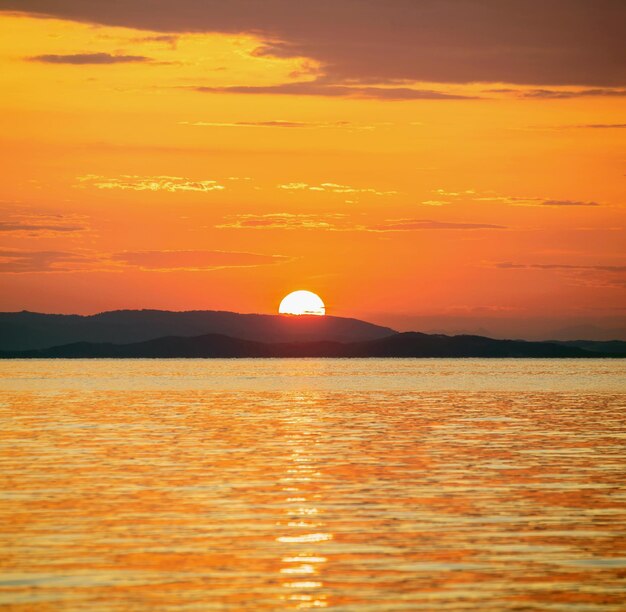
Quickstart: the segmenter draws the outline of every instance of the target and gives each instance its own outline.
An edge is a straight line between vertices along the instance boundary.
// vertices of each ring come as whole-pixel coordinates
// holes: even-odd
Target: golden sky
[[[306,288],[324,297],[328,314],[357,317],[405,329],[485,332],[538,338],[567,327],[624,331],[626,265],[624,227],[626,117],[624,5],[609,0],[552,2],[555,14],[542,14],[542,2],[498,4],[527,8],[475,16],[470,2],[422,3],[433,10],[422,15],[411,2],[283,2],[163,2],[132,1],[116,4],[67,0],[0,1],[0,59],[2,166],[0,236],[0,309],[84,314],[119,308],[207,309],[273,313],[286,292]]]

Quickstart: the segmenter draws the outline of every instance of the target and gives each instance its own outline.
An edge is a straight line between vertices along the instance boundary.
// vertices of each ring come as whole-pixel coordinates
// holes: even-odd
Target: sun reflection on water
[[[319,432],[316,436],[317,427],[313,427],[313,417],[306,410],[313,402],[304,395],[295,395],[293,399],[294,405],[291,416],[286,419],[286,452],[284,475],[277,481],[286,495],[284,502],[286,519],[284,526],[287,530],[276,537],[276,541],[290,546],[289,553],[281,559],[280,574],[285,577],[302,578],[281,583],[286,591],[280,599],[295,609],[324,608],[328,606],[327,594],[323,591],[324,583],[321,577],[327,557],[317,554],[316,545],[333,539],[333,534],[324,531],[325,524],[320,506],[321,496],[318,485],[322,475],[316,464],[315,450],[319,442]]]

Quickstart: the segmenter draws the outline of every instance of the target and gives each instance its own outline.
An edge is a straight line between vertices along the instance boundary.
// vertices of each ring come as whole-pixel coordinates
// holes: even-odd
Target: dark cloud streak
[[[402,219],[395,221],[373,226],[369,229],[376,231],[404,231],[427,230],[473,230],[496,229],[507,229],[501,225],[476,223],[443,222],[427,220]]]
[[[574,126],[575,127],[583,129],[622,129],[626,128],[626,123],[622,124],[582,124]]]
[[[523,264],[508,262],[501,262],[496,264],[497,268],[505,269],[546,270],[579,271],[597,271],[618,273],[622,273],[626,272],[626,266],[622,265],[586,265],[564,264]]]
[[[17,222],[0,222],[0,232],[62,232],[75,232],[84,230],[86,227],[75,225],[51,225]]]
[[[519,97],[531,99],[570,99],[584,97],[622,97],[626,96],[626,89],[615,89],[598,88],[594,89],[587,89],[574,91],[562,90],[537,89],[528,91],[521,91],[517,92]],[[505,93],[501,89],[499,93]]]
[[[116,64],[139,63],[145,63],[153,60],[145,56],[131,55],[113,55],[106,53],[82,53],[84,54],[50,55],[41,55],[28,58],[30,61],[54,64],[87,65],[103,65]]]
[[[45,272],[70,272],[80,270],[88,269],[93,262],[90,258],[82,254],[63,251],[32,251],[10,250],[0,250],[0,273],[22,273]]]
[[[546,200],[542,202],[542,206],[559,206],[592,207],[596,207],[601,205],[597,202],[589,201],[561,200]]]
[[[397,101],[408,100],[442,100],[475,99],[474,97],[451,94],[430,90],[424,90],[401,87],[363,87],[332,84],[317,80],[305,82],[288,83],[266,86],[195,87],[197,92],[205,93],[269,95],[298,95],[332,97],[344,97],[368,99],[380,99]]]

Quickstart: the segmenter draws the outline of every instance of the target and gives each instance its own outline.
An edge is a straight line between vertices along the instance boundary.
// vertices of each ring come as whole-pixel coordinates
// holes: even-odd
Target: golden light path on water
[[[0,361],[0,604],[13,611],[148,610],[279,610],[318,609],[364,612],[375,610],[535,610],[591,612],[621,611],[626,600],[626,388],[626,361],[608,360],[166,360]]]
[[[327,595],[320,590],[323,585],[321,574],[327,558],[316,553],[318,544],[332,539],[332,534],[322,531],[325,525],[318,506],[321,496],[317,482],[321,474],[313,453],[318,442],[316,435],[317,425],[310,414],[302,414],[302,410],[313,403],[305,395],[296,394],[293,399],[294,410],[292,416],[286,419],[287,430],[288,458],[285,476],[280,479],[282,489],[287,496],[285,500],[287,520],[283,523],[289,530],[277,537],[277,542],[293,545],[293,554],[283,557],[281,573],[292,580],[282,583],[289,592],[284,598],[289,602],[297,602],[296,608],[321,608],[327,606]],[[303,529],[309,533],[302,533]]]

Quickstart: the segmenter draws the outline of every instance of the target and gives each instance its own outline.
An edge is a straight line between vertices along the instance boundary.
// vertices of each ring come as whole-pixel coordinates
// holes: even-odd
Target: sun
[[[320,297],[314,293],[306,290],[299,290],[291,293],[284,297],[280,304],[279,309],[279,314],[300,315],[312,315],[325,316],[325,307],[324,303]]]

